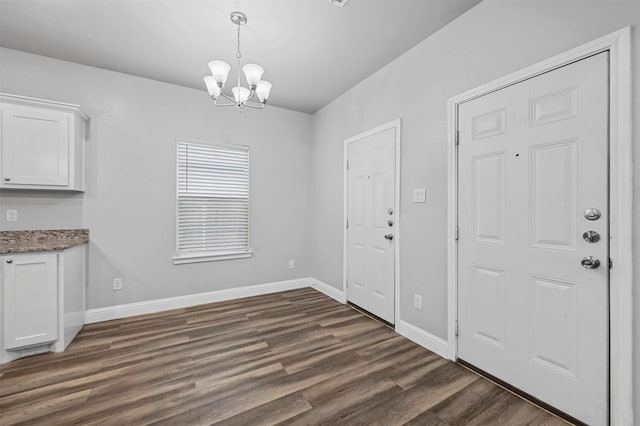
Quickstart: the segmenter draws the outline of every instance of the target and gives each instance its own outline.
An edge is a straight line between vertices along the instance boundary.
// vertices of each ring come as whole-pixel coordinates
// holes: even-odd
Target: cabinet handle
[[[12,259],[8,259],[7,258],[6,263],[10,264],[14,262],[13,261]]]
[[[11,179],[9,177],[5,177],[4,180],[4,181],[9,182]]]

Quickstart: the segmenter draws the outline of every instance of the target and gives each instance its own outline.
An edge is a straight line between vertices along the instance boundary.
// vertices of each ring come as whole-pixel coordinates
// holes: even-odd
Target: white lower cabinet
[[[85,311],[86,259],[86,243],[59,251],[8,254],[0,255],[0,306],[2,310],[0,317],[0,364],[22,357],[51,351],[63,352],[84,325]]]
[[[6,257],[3,263],[4,277],[4,349],[13,349],[53,342],[58,339],[58,254],[19,255]]]

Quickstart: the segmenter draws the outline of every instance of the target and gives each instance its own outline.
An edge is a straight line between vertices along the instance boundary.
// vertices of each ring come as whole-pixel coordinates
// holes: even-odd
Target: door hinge
[[[346,223],[346,227],[348,230],[349,226],[349,221],[347,218]]]
[[[459,239],[459,227],[460,226],[456,225],[455,234],[455,240],[458,241]]]
[[[613,266],[612,260],[610,257],[608,263],[609,269],[612,269],[612,264]]]
[[[346,165],[346,169],[349,170],[349,162],[347,159]]]
[[[455,132],[455,145],[459,145],[459,132],[457,129]]]
[[[457,319],[455,322],[455,336],[457,337],[459,334],[459,324]]]

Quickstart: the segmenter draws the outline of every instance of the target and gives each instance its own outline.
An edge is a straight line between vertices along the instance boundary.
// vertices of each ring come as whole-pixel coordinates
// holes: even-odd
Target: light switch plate
[[[10,209],[6,210],[6,221],[9,222],[13,222],[17,221],[17,210],[13,209]]]
[[[416,188],[418,189],[414,189],[413,196],[413,202],[416,203],[426,203],[426,189],[424,188]]]

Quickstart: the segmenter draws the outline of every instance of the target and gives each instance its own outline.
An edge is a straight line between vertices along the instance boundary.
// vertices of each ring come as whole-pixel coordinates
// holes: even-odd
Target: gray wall
[[[640,1],[484,1],[313,115],[311,198],[311,273],[315,278],[342,289],[343,141],[359,133],[398,118],[402,118],[400,285],[402,319],[442,338],[446,338],[447,303],[446,290],[447,243],[446,236],[447,210],[446,102],[448,98],[627,26],[640,24]],[[640,153],[636,138],[640,131],[640,120],[635,119],[634,124],[636,139],[634,156],[635,190],[634,216],[635,284],[640,282]],[[634,108],[637,116],[640,85],[638,81],[640,39],[637,28],[633,30]],[[427,188],[427,204],[411,203],[413,188]],[[635,354],[640,354],[640,315],[635,315]],[[423,295],[423,311],[414,310],[412,301],[414,292]],[[640,356],[636,357],[636,397],[640,397]],[[640,306],[640,291],[635,292],[635,306]]]
[[[206,92],[6,49],[0,49],[0,91],[15,94],[78,104],[91,115],[90,138],[86,145],[86,192],[82,194],[20,191],[16,192],[0,191],[0,230],[90,227],[88,308],[93,308],[309,276],[309,253],[310,115],[272,107],[262,111],[248,110],[241,113],[234,108],[218,108],[211,105]],[[251,197],[250,201],[252,258],[173,266],[172,257],[175,252],[175,137],[182,137],[207,141],[251,145]],[[5,222],[5,212],[7,208],[18,209],[19,222]],[[124,277],[124,291],[112,292],[113,277]],[[296,259],[296,269],[289,269],[289,259]]]

